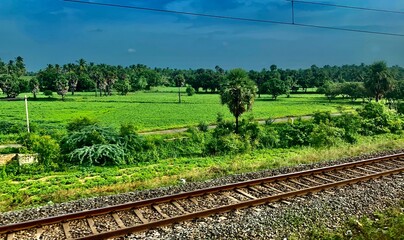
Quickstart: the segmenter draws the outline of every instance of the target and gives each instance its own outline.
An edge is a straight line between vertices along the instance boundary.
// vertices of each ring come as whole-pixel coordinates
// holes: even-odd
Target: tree
[[[59,73],[57,68],[50,64],[43,70],[40,70],[37,75],[38,81],[39,79],[40,89],[44,91],[45,90],[56,91],[56,83]]]
[[[236,119],[236,123],[235,132],[238,133],[239,121],[239,117],[245,112],[251,109],[256,95],[256,87],[253,81],[248,78],[247,74],[244,70],[237,68],[239,69],[234,69],[229,72],[227,77],[227,81],[221,88],[220,94],[221,98],[221,103],[227,105],[230,111]]]
[[[89,77],[94,84],[95,88],[95,96],[97,96],[97,90],[99,90],[99,95],[102,96],[102,90],[104,90],[105,83],[104,85],[103,83],[103,75],[101,71],[98,66],[91,63],[89,67]]]
[[[64,75],[60,75],[56,83],[57,93],[62,96],[62,100],[64,100],[65,96],[69,89],[69,83],[65,76]]]
[[[369,91],[371,93],[375,96],[376,103],[377,102],[390,90],[391,90],[392,84],[392,80],[388,71],[387,64],[383,61],[379,61],[374,63],[370,66],[370,73],[366,80],[365,81],[365,86]]]
[[[350,97],[352,102],[353,102],[357,99],[360,98],[364,99],[368,95],[367,90],[364,86],[363,82],[345,82],[347,83],[342,83],[341,89],[341,93]]]
[[[249,78],[255,82],[257,86],[258,99],[259,98],[260,98],[262,93],[265,93],[264,85],[267,80],[267,76],[268,76],[266,69],[262,69],[261,72],[256,71],[252,70],[249,73]]]
[[[15,75],[16,73],[17,77],[19,77],[23,76],[26,72],[26,70],[23,58],[20,56],[18,56],[15,61],[15,71],[16,69]]]
[[[329,102],[341,93],[341,84],[339,83],[335,83],[328,81],[323,85],[323,86],[317,89],[317,92],[325,94],[326,97],[328,98]]]
[[[143,76],[137,76],[136,74],[132,74],[129,76],[131,88],[133,92],[141,90],[146,89],[147,85],[147,81],[145,77]]]
[[[127,94],[130,90],[131,87],[129,81],[126,79],[119,79],[116,83],[115,81],[114,88],[122,95],[127,95]]]
[[[34,99],[38,98],[37,97],[37,95],[36,95],[39,91],[39,81],[37,77],[34,77],[30,79],[29,83],[29,87],[34,96]]]
[[[77,87],[78,81],[79,79],[77,74],[73,71],[70,71],[65,74],[65,75],[67,79],[71,93],[72,93],[73,96],[74,94],[74,93]]]
[[[7,72],[7,64],[6,66],[5,62],[3,62],[0,58],[0,74],[6,74]]]
[[[2,74],[4,75],[0,75],[0,88],[2,89],[3,93],[7,95],[7,98],[14,98],[19,95],[20,91],[20,79],[15,76],[17,75],[11,74]]]
[[[264,88],[267,90],[265,91],[269,93],[273,96],[271,97],[276,100],[278,96],[287,92],[288,88],[287,84],[285,82],[278,78],[272,78],[264,84]]]
[[[183,75],[182,74],[178,74],[177,76],[176,74],[175,81],[178,88],[178,100],[180,104],[181,102],[181,88],[184,84],[185,83],[185,79]]]

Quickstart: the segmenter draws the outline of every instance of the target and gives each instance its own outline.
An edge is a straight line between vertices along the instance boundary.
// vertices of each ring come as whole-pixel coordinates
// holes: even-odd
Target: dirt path
[[[161,130],[142,132],[138,133],[141,135],[155,135],[162,134],[160,135],[167,134],[171,134],[184,132],[188,130],[188,128],[174,128],[176,129]],[[292,122],[300,118],[300,119],[307,120],[312,118],[312,116],[310,115],[306,115],[304,116],[288,117],[274,118],[273,121],[274,123],[278,123],[291,121]],[[19,148],[23,146],[19,144],[0,144],[0,149],[6,148],[8,147]],[[265,124],[266,120],[257,120],[258,124]],[[208,126],[208,129],[212,129],[216,128],[216,125],[212,125]],[[339,113],[335,113],[330,115],[335,116],[341,115]]]
[[[23,146],[19,144],[18,144],[0,144],[0,149],[11,148],[19,148]]]
[[[142,135],[146,135],[165,134],[171,134],[184,132],[188,130],[188,128],[177,128],[176,129],[162,130],[152,131],[146,132],[142,132],[138,134]],[[274,118],[273,121],[274,123],[278,123],[290,121],[295,121],[295,120],[300,118],[304,120],[307,120],[312,118],[312,116],[308,115],[304,116],[292,117],[288,117]],[[258,120],[257,122],[260,124],[265,124],[266,121],[264,120]],[[212,125],[208,126],[208,129],[212,129],[216,128],[216,125]],[[338,115],[340,114],[332,114],[332,116]]]

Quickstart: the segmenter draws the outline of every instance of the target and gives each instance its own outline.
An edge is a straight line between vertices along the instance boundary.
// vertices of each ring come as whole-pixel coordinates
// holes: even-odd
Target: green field
[[[167,129],[195,125],[201,122],[214,123],[216,119],[217,113],[223,113],[226,119],[233,119],[226,106],[220,105],[220,98],[218,94],[197,94],[193,96],[187,96],[185,91],[182,95],[182,104],[178,104],[178,93],[176,88],[160,88],[153,91],[132,93],[126,96],[115,95],[106,97],[95,97],[93,93],[76,93],[73,97],[69,94],[64,102],[54,92],[54,97],[49,99],[41,93],[35,101],[31,94],[27,94],[29,98],[29,108],[31,124],[54,128],[60,128],[73,119],[80,117],[88,117],[97,120],[105,125],[116,127],[125,122],[131,122],[141,131],[160,129]],[[253,107],[253,111],[242,116],[246,117],[251,115],[256,119],[263,119],[290,116],[298,116],[311,114],[316,111],[326,111],[337,112],[340,107],[347,109],[355,108],[360,105],[359,101],[353,104],[348,100],[339,99],[329,103],[324,95],[310,94],[295,94],[288,98],[281,96],[275,101],[268,95],[262,95],[261,98],[257,98]],[[24,94],[19,94],[20,100],[8,101],[4,99],[0,99],[0,120],[25,123]]]

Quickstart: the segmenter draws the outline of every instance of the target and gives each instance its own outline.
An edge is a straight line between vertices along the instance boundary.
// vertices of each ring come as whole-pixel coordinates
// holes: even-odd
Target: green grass
[[[0,211],[6,211],[20,209],[34,206],[43,205],[49,202],[62,202],[87,197],[105,195],[179,184],[179,179],[183,178],[190,182],[206,180],[228,175],[282,167],[330,160],[344,157],[357,156],[366,153],[395,149],[402,149],[404,142],[404,135],[385,134],[373,137],[361,137],[356,145],[345,145],[323,149],[309,147],[286,149],[271,149],[256,151],[246,154],[229,156],[182,158],[174,158],[156,161],[155,163],[142,163],[137,165],[117,167],[70,168],[63,172],[55,172],[35,174],[32,170],[26,169],[27,174],[23,174],[0,181]]]
[[[60,96],[50,99],[39,93],[39,98],[35,101],[31,97],[29,101],[30,122],[34,125],[55,128],[61,128],[74,118],[85,117],[96,119],[103,124],[116,127],[125,122],[133,122],[140,131],[159,129],[167,129],[195,125],[203,121],[213,124],[216,120],[217,113],[223,113],[226,119],[233,119],[226,106],[220,105],[220,98],[218,94],[197,94],[193,96],[187,96],[183,93],[182,104],[177,104],[178,98],[175,88],[164,88],[160,87],[153,91],[132,93],[126,96],[115,95],[107,97],[95,97],[93,93],[76,93],[75,96],[68,95],[65,102],[61,101]],[[256,99],[252,112],[246,113],[245,117],[253,115],[255,119],[263,119],[290,116],[298,116],[310,114],[316,111],[327,111],[336,112],[340,107],[350,109],[357,107],[360,103],[351,103],[347,100],[337,100],[329,103],[323,95],[309,94],[295,94],[288,98],[284,96],[279,97],[277,101],[273,101],[270,96],[264,95]],[[0,119],[10,121],[25,123],[25,111],[23,99],[24,94],[20,94],[21,101],[0,101]]]

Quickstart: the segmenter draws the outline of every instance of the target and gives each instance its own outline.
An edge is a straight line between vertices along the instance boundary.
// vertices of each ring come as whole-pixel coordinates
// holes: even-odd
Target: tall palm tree
[[[372,64],[370,67],[371,72],[370,75],[365,82],[365,86],[375,97],[376,102],[378,102],[392,87],[392,80],[390,75],[388,71],[387,65],[384,61],[380,61]]]
[[[227,81],[222,87],[220,93],[221,99],[221,103],[227,105],[230,111],[236,119],[236,125],[235,132],[238,133],[239,123],[239,118],[245,111],[251,110],[256,94],[256,87],[253,81],[248,78],[247,72],[241,69],[234,69],[229,72],[227,77]]]

